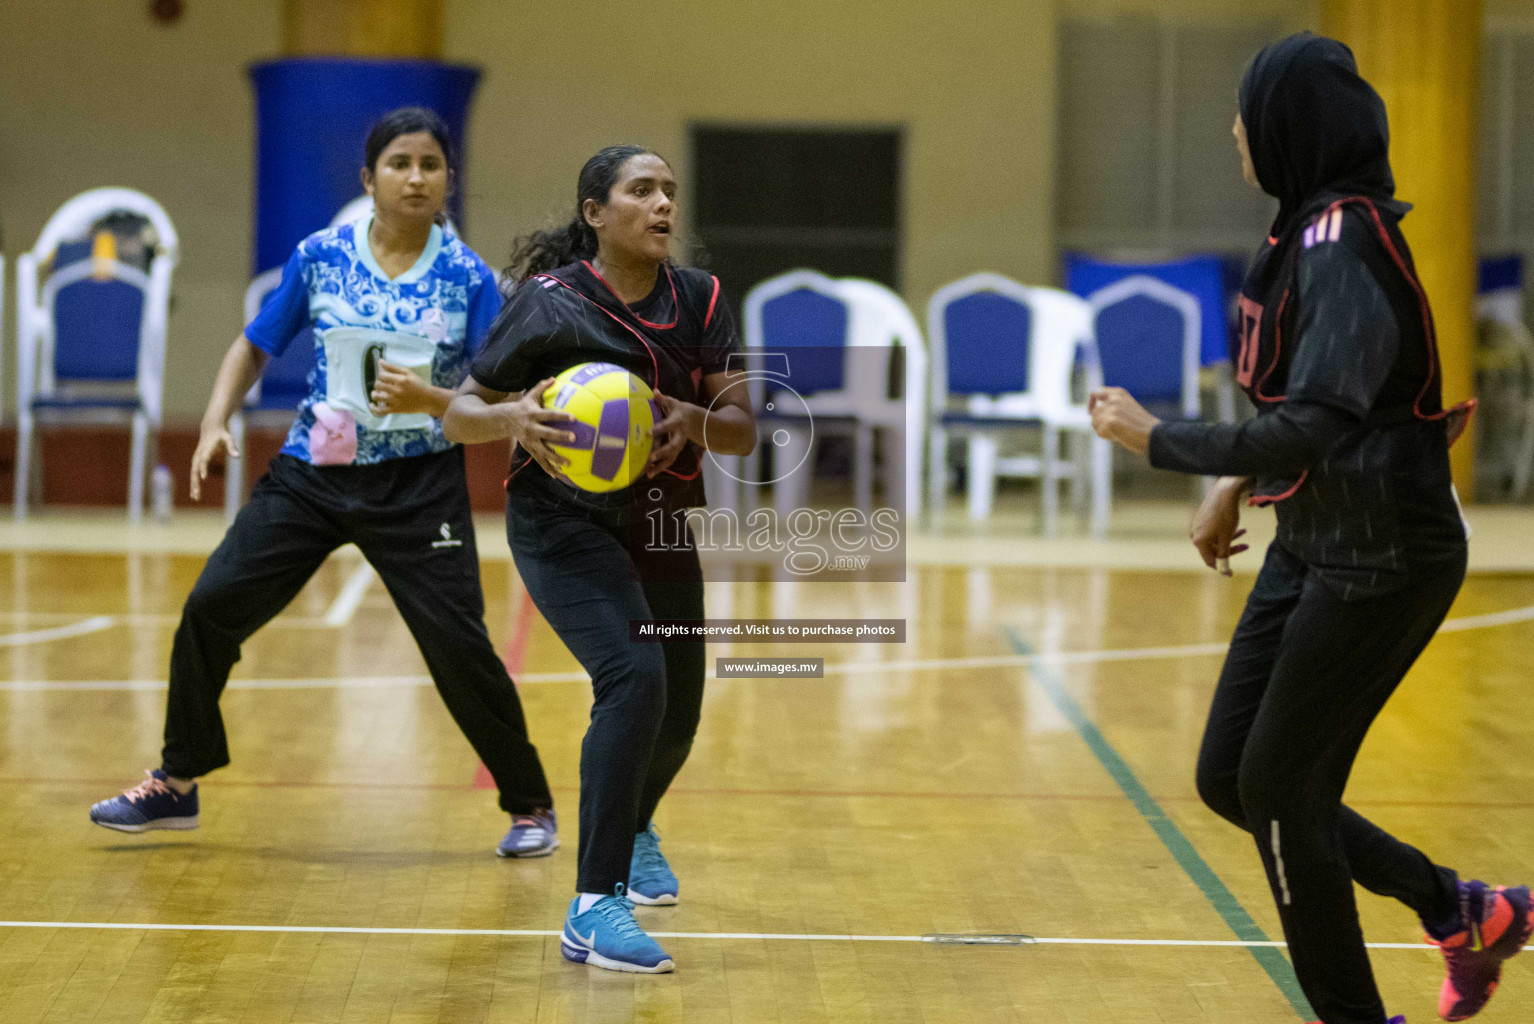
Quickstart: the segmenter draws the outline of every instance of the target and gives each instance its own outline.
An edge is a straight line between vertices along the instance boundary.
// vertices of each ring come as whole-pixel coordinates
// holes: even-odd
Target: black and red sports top
[[[741,348],[734,320],[715,277],[701,270],[663,265],[651,294],[632,306],[624,304],[590,264],[582,260],[519,283],[491,327],[469,374],[484,387],[501,392],[520,392],[581,362],[611,362],[631,371],[657,391],[685,401],[702,404],[702,377],[726,370],[728,356]],[[675,509],[706,504],[701,471],[701,448],[689,443],[671,468],[652,480],[641,477],[632,487],[608,494],[590,494],[549,476],[520,446],[514,450],[507,482],[508,491],[539,494],[600,508],[656,503]],[[664,495],[657,503],[646,497],[656,488]]]

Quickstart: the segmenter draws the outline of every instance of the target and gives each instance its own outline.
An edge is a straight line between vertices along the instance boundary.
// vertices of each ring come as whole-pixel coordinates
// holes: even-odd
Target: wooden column
[[[384,58],[442,59],[445,0],[286,0],[284,7],[284,47],[287,56],[350,56]]]
[[[1361,71],[1385,99],[1390,121],[1392,161],[1401,198],[1417,207],[1402,224],[1435,314],[1443,372],[1443,393],[1446,406],[1473,394],[1474,319],[1473,312],[1477,270],[1475,165],[1479,73],[1483,24],[1483,0],[1321,0],[1323,31],[1352,47]],[[1460,495],[1467,501],[1473,499],[1474,425],[1452,450],[1453,475]]]

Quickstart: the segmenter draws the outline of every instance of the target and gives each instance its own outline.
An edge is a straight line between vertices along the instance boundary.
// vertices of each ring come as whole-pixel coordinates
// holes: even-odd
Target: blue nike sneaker
[[[679,882],[659,848],[659,836],[652,822],[645,830],[636,835],[632,855],[627,897],[633,903],[643,905],[674,905],[678,903]]]
[[[600,899],[584,913],[578,913],[580,897],[572,899],[561,938],[561,952],[567,960],[615,971],[631,973],[662,973],[674,970],[674,961],[638,925],[625,895],[625,885],[616,885],[614,895]]]
[[[90,821],[104,827],[128,833],[138,833],[158,829],[188,830],[197,828],[199,823],[198,789],[195,783],[189,793],[180,795],[168,785],[166,772],[156,769],[147,773],[146,781],[117,797],[94,804],[90,810]]]
[[[552,809],[545,809],[526,814],[513,815],[511,827],[496,848],[497,855],[503,858],[530,858],[547,856],[559,847],[556,815]]]

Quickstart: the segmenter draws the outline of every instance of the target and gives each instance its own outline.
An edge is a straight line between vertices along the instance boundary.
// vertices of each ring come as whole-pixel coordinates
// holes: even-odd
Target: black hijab
[[[1395,184],[1388,158],[1389,134],[1385,106],[1377,92],[1360,76],[1351,50],[1339,41],[1302,32],[1266,46],[1247,68],[1239,92],[1239,107],[1255,169],[1263,190],[1280,200],[1280,211],[1270,233],[1279,238],[1322,197],[1361,195],[1392,205],[1399,216],[1410,207],[1387,202],[1394,196]]]

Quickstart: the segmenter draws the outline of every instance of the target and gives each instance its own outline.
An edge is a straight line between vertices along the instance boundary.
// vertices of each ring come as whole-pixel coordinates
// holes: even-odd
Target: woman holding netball
[[[670,258],[677,183],[666,160],[638,146],[615,146],[593,155],[579,175],[575,216],[562,228],[533,234],[521,243],[507,277],[519,282],[443,421],[449,439],[472,443],[512,437],[518,442],[507,483],[507,528],[516,565],[536,606],[592,678],[595,699],[582,749],[577,895],[570,905],[561,944],[566,958],[614,970],[644,973],[670,971],[674,961],[635,923],[629,903],[675,904],[680,886],[659,849],[651,820],[658,803],[687,757],[699,720],[705,671],[703,643],[631,643],[630,621],[703,618],[702,569],[690,530],[679,529],[686,542],[659,549],[647,543],[650,514],[673,515],[706,502],[700,473],[702,449],[741,455],[753,450],[757,431],[744,386],[733,386],[728,359],[740,344],[717,280],[705,272],[675,266]],[[632,486],[597,494],[574,487],[560,471],[567,461],[551,446],[575,441],[566,414],[543,408],[543,394],[557,374],[588,361],[616,364],[654,388],[661,413],[648,466]]]
[[[218,701],[244,641],[283,609],[337,547],[354,542],[379,573],[414,637],[447,708],[497,782],[501,805],[514,819],[497,852],[504,857],[546,855],[558,845],[552,798],[514,687],[488,638],[462,450],[444,437],[440,419],[501,302],[493,273],[476,254],[440,226],[453,175],[451,141],[435,113],[405,107],[381,118],[368,135],[361,178],[375,211],[361,221],[320,231],[301,242],[284,269],[280,286],[229,349],[216,378],[192,464],[191,495],[198,498],[210,461],[220,448],[234,454],[227,423],[267,363],[307,328],[313,329],[318,364],[284,447],[205,566],[185,605],[171,655],[163,763],[140,787],[91,807],[91,821],[123,832],[196,828],[200,819],[196,779],[230,762]]]
[[[1259,53],[1244,76],[1235,131],[1247,179],[1280,200],[1279,216],[1246,277],[1240,300],[1244,333],[1237,373],[1259,416],[1241,426],[1159,422],[1119,388],[1099,389],[1090,399],[1095,430],[1163,468],[1222,477],[1200,508],[1193,530],[1194,544],[1211,568],[1237,552],[1239,502],[1274,505],[1278,531],[1235,632],[1214,698],[1198,764],[1198,788],[1207,805],[1257,839],[1300,985],[1325,1024],[1382,1024],[1387,1016],[1373,978],[1354,901],[1353,882],[1411,906],[1448,964],[1438,1010],[1445,1020],[1464,1020],[1481,1010],[1499,983],[1502,962],[1520,951],[1534,926],[1528,888],[1503,889],[1465,881],[1340,803],[1351,768],[1370,725],[1446,616],[1466,572],[1466,534],[1450,481],[1448,450],[1471,412],[1469,405],[1443,409],[1433,321],[1399,223],[1410,207],[1395,200],[1384,105],[1339,42],[1303,33]]]

